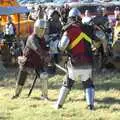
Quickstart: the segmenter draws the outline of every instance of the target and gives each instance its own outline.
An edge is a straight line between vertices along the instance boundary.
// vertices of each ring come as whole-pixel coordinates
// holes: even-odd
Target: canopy
[[[10,6],[6,7],[0,7],[0,15],[8,15],[17,14],[28,13],[30,11],[26,8],[28,7],[15,6]]]
[[[47,3],[51,2],[54,3],[58,3],[62,4],[62,3],[75,2],[80,2],[80,0],[17,0],[18,2],[22,4],[29,3]]]

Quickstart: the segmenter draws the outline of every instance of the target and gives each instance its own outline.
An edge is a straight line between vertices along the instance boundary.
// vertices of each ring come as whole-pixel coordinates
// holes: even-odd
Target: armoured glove
[[[18,64],[20,65],[24,65],[27,59],[27,57],[23,56],[19,56],[18,59]]]

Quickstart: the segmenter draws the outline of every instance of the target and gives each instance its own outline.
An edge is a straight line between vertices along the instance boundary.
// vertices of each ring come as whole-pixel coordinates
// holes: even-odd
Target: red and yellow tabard
[[[91,47],[92,41],[90,37],[86,34],[84,32],[80,26],[78,25],[71,25],[69,29],[67,31],[67,36],[69,37],[70,41],[68,48],[68,51],[70,51],[73,57],[78,57],[84,61],[92,62],[92,52]]]

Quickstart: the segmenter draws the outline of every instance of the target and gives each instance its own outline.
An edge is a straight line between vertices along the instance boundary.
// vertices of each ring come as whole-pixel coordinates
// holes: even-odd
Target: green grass
[[[120,120],[120,77],[119,73],[112,72],[114,73],[108,73],[95,76],[96,91],[95,100],[95,110],[93,111],[92,112],[86,109],[86,103],[83,98],[83,91],[79,82],[77,82],[67,98],[65,103],[63,107],[63,109],[55,110],[53,107],[53,105],[56,100],[58,96],[59,90],[61,86],[63,77],[62,75],[58,75],[54,77],[49,79],[49,95],[50,101],[43,101],[39,99],[40,94],[40,90],[39,87],[40,81],[37,81],[36,87],[29,98],[27,98],[27,93],[28,95],[30,85],[32,82],[31,80],[27,81],[25,87],[22,92],[21,96],[17,99],[13,100],[11,100],[11,96],[12,96],[14,92],[15,82],[11,77],[9,77],[3,80],[0,80],[0,120]]]

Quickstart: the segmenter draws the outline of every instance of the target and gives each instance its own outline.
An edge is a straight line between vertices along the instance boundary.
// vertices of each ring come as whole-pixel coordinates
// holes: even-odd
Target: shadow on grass
[[[7,120],[12,119],[9,112],[7,113],[0,113],[0,120]],[[1,117],[1,115],[2,115],[2,116]]]
[[[119,72],[115,72],[114,70],[114,72],[108,71],[109,72],[98,74],[96,75],[95,80],[95,84],[94,82],[95,86],[95,87],[97,91],[100,90],[108,90],[113,89],[120,90],[120,85],[119,87],[120,83],[120,76]],[[49,88],[56,89],[62,88],[61,87],[63,82],[61,80],[58,82],[54,81],[50,81],[49,84]],[[82,83],[80,80],[76,82],[75,83],[73,87],[73,89],[75,89],[82,90],[83,88]]]
[[[120,90],[120,82],[112,83],[114,82],[108,82],[110,83],[97,84],[96,85],[96,90],[108,90],[113,89]]]
[[[96,91],[102,90],[106,90],[113,89],[120,90],[120,77],[116,72],[112,73],[113,72],[108,72],[108,73],[103,75],[103,74],[98,75],[98,78],[96,75],[95,85]],[[9,73],[6,77],[8,78],[1,80],[0,81],[0,86],[5,87],[15,87],[16,79],[16,75],[17,77],[16,73],[18,72],[18,69],[16,68],[12,70],[8,69],[7,72]],[[63,81],[64,80],[56,78],[55,80],[53,79],[48,81],[49,89],[60,89],[62,85]],[[74,83],[76,84],[73,86],[73,89],[83,90],[83,87],[81,82],[80,80]],[[26,80],[26,84],[28,85],[24,86],[29,89],[31,87],[34,77],[35,76],[31,75],[29,76],[31,80],[29,81],[30,80]],[[39,81],[38,79],[37,82],[39,82],[38,84],[35,84],[35,88],[39,88],[40,87],[40,83]],[[59,74],[64,75],[64,73],[63,72],[59,72]],[[9,80],[12,78],[12,81]],[[53,75],[52,77],[54,77]]]
[[[10,117],[6,117],[8,116],[4,117],[0,117],[0,120],[6,120],[10,119]]]
[[[111,82],[113,81],[107,82],[103,81],[102,83],[96,83],[95,86],[96,91],[102,90],[106,90],[104,91],[112,89],[119,90],[120,90],[120,82],[119,81],[117,82],[113,82],[115,81]],[[60,89],[62,85],[62,83],[60,84],[50,83],[49,86],[50,90],[51,88],[54,89]],[[73,89],[78,90],[83,90],[83,87],[81,82],[77,83],[73,86],[72,90]]]
[[[106,97],[101,100],[99,99],[94,100],[98,103],[111,104],[120,104],[120,99],[118,99],[110,97]]]
[[[31,99],[38,100],[44,101],[43,100],[39,98],[41,97],[31,97]],[[49,100],[47,100],[53,102],[57,100],[57,98],[55,99],[49,98]]]
[[[96,109],[110,109],[110,110],[115,112],[116,110],[116,112],[120,111],[120,107],[112,106],[110,105],[113,105],[120,104],[120,99],[116,99],[111,97],[107,97],[101,100],[96,99],[95,101],[99,104],[100,104],[97,108],[96,106]],[[103,104],[101,104],[101,103],[102,103]]]

